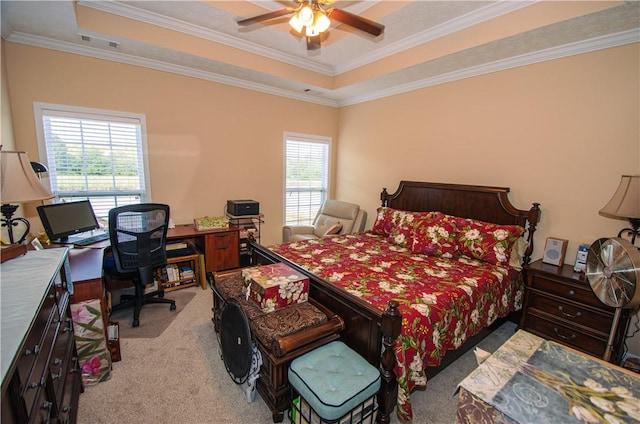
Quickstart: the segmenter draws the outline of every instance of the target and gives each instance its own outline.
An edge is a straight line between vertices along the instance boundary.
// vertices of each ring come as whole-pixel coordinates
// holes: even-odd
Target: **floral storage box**
[[[265,265],[247,268],[243,269],[242,276],[247,299],[251,299],[265,312],[271,312],[293,304],[301,303],[308,300],[309,280],[307,277],[290,267],[282,263]]]
[[[222,216],[216,216],[212,217],[206,216],[199,218],[194,218],[194,226],[197,231],[202,231],[216,229],[224,229],[229,227],[229,222],[227,218]]]

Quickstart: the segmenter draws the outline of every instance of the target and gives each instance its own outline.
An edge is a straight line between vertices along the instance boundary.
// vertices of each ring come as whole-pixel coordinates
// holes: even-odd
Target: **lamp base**
[[[7,231],[9,238],[9,242],[12,244],[17,243],[22,244],[26,238],[30,230],[30,225],[27,219],[21,217],[13,218],[13,216],[19,205],[3,204],[0,207],[0,212],[3,216],[1,223],[1,227],[7,227]],[[25,226],[25,230],[24,232],[17,242],[15,240],[13,231],[13,227],[17,226],[22,222]]]
[[[630,218],[628,219],[631,224],[632,228],[624,228],[618,233],[618,237],[622,238],[624,234],[631,237],[631,243],[635,246],[636,237],[640,236],[640,219],[636,218]]]

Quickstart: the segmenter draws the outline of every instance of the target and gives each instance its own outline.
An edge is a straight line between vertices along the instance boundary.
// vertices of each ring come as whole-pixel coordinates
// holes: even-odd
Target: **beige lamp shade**
[[[0,150],[0,203],[4,204],[11,203],[22,203],[49,199],[55,196],[41,184],[33,170],[29,159],[26,152],[18,151],[8,151]]]
[[[611,199],[604,208],[600,210],[601,214],[617,218],[640,218],[640,175],[623,175],[616,191]]]

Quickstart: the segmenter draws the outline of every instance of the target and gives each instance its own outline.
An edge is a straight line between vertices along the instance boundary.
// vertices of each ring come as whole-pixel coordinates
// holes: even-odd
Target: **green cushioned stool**
[[[357,353],[340,341],[333,341],[293,360],[288,371],[289,382],[294,390],[300,395],[300,399],[294,399],[291,418],[293,423],[315,423],[319,419],[323,422],[358,423],[369,417],[373,423],[373,416],[376,409],[375,396],[380,386],[380,372]]]

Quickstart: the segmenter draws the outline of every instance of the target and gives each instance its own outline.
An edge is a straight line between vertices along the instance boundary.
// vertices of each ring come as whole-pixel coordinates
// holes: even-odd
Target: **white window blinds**
[[[309,136],[286,133],[285,138],[285,193],[284,206],[285,212],[284,225],[310,225],[327,196],[329,180],[329,152],[331,139],[326,137]]]
[[[57,201],[70,201],[84,199],[89,199],[97,216],[105,218],[112,207],[141,202],[146,198],[147,186],[146,181],[141,118],[107,114],[103,115],[75,110],[64,110],[64,107],[52,108],[40,108],[42,128],[42,139],[39,143],[46,148],[46,159],[51,190],[57,197]]]

